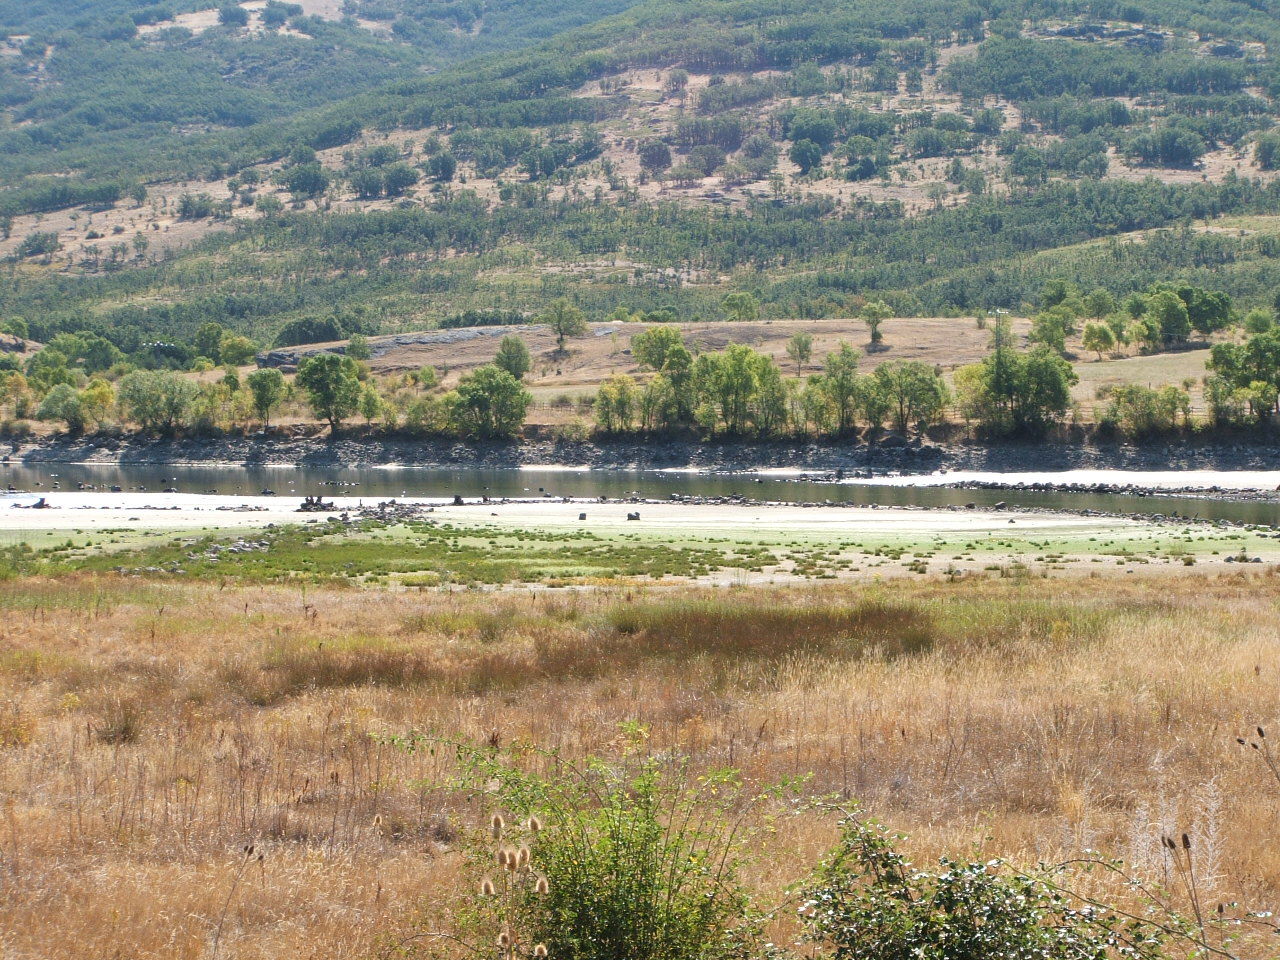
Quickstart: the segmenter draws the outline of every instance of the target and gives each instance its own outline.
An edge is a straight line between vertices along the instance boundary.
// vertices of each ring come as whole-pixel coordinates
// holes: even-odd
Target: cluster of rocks
[[[1095,483],[1022,482],[1012,483],[997,481],[962,481],[942,486],[953,489],[970,489],[992,491],[1009,491],[1104,495],[1121,495],[1138,497],[1204,495],[1216,498],[1249,499],[1274,499],[1274,491],[1266,491],[1255,488],[1225,489],[1218,486],[1202,487],[1145,487],[1137,484]]]
[[[270,550],[271,544],[269,540],[263,540],[251,541],[241,539],[229,544],[211,544],[203,554],[192,552],[187,555],[188,560],[195,561],[202,560],[216,563],[225,555],[240,555],[261,552],[265,553]]]
[[[435,512],[435,507],[423,504],[403,503],[394,499],[369,506],[363,506],[355,513],[358,520],[374,520],[386,522],[395,522],[420,520]],[[342,518],[347,518],[348,514],[344,513]]]
[[[337,510],[336,505],[331,501],[327,503],[319,496],[315,497],[307,496],[296,512],[304,513],[325,512],[333,512]]]

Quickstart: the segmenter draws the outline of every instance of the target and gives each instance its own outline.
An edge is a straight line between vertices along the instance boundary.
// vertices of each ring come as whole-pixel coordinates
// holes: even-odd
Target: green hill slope
[[[386,331],[425,326],[467,309],[530,311],[562,295],[601,315],[620,305],[714,318],[726,290],[751,289],[773,317],[843,314],[873,296],[908,314],[1024,307],[1055,274],[1123,293],[1176,275],[1228,290],[1245,303],[1270,302],[1280,279],[1272,231],[1186,230],[1189,223],[1278,212],[1275,5],[1167,0],[1124,5],[846,0],[611,0],[558,4],[554,16],[516,0],[464,3],[352,0],[324,8],[330,19],[276,3],[245,3],[245,22],[200,3],[23,4],[0,1],[0,30],[10,37],[0,68],[7,123],[0,133],[0,209],[9,211],[0,311],[27,319],[36,335],[95,328],[125,348],[158,337],[185,338],[210,318],[269,342],[286,321],[337,314],[345,328]]]

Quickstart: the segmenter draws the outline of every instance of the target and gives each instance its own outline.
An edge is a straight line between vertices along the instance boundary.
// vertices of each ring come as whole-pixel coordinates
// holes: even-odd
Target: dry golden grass
[[[199,958],[230,958],[379,956],[418,914],[445,914],[462,887],[452,841],[477,812],[447,788],[448,760],[388,747],[378,736],[416,729],[479,740],[523,738],[576,755],[615,751],[622,720],[645,723],[653,749],[685,752],[697,767],[737,766],[754,782],[811,774],[813,792],[841,792],[911,837],[915,856],[978,851],[1030,863],[1099,848],[1162,878],[1161,832],[1192,834],[1209,897],[1271,908],[1280,892],[1280,790],[1235,736],[1276,718],[1278,577],[1242,574],[1123,580],[923,582],[767,590],[670,588],[584,592],[427,593],[150,583],[109,578],[11,582],[0,587],[0,881],[0,953],[13,958]],[[768,900],[806,871],[835,836],[830,821],[804,815],[785,819],[747,879]],[[265,856],[241,868],[247,843]]]

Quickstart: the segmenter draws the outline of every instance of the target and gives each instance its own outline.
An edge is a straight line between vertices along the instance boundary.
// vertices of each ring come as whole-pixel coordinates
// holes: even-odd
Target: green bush
[[[524,822],[534,817],[543,825],[532,845],[532,860],[546,880],[545,893],[522,887],[506,917],[485,917],[483,908],[473,916],[475,939],[483,943],[494,922],[519,930],[525,943],[544,943],[555,960],[724,960],[757,955],[748,948],[752,912],[737,874],[741,856],[740,810],[744,801],[736,780],[729,773],[690,779],[683,763],[634,755],[619,761],[588,760],[574,765],[551,754],[536,758],[545,769],[532,773],[489,754],[470,754],[468,778],[489,786],[498,809]],[[491,875],[493,862],[487,838],[476,845],[475,864]],[[636,745],[642,741],[642,731],[633,731]]]
[[[1154,958],[1163,956],[1161,933],[1157,926],[1074,900],[1049,878],[1018,874],[999,860],[967,863],[941,858],[936,872],[915,868],[894,848],[893,839],[881,826],[846,814],[839,843],[818,870],[801,909],[807,941],[818,946],[819,954],[838,960],[1090,960],[1113,958]]]

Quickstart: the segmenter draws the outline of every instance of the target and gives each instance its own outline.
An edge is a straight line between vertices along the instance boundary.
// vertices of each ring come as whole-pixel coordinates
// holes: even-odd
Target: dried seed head
[[[491,820],[491,831],[494,839],[501,839],[505,826],[505,822],[503,818],[500,814],[495,814]]]
[[[1191,840],[1188,833],[1184,832],[1181,837],[1182,846],[1184,850],[1191,850]]]
[[[1266,735],[1264,730],[1260,725],[1256,728],[1259,738],[1264,739]]]
[[[381,826],[383,819],[381,814],[376,814],[374,817],[372,822],[374,827],[377,828]]]
[[[546,946],[543,944],[538,944],[534,947],[533,954],[534,958],[544,958],[548,955]]]
[[[490,897],[496,895],[496,887],[494,883],[491,879],[487,878],[482,881],[480,892],[482,896]]]
[[[530,862],[531,858],[531,853],[530,848],[526,845],[522,845],[519,849],[517,854],[518,858],[517,865],[521,867],[527,866]]]
[[[539,876],[535,884],[535,892],[540,895],[544,895],[549,893],[549,883],[546,877]]]
[[[498,935],[497,944],[500,948],[506,948],[510,946],[511,942],[511,937],[509,932],[504,930]]]
[[[537,835],[542,830],[542,824],[539,818],[532,816],[527,823],[527,828],[531,834]]]
[[[1166,835],[1162,835],[1161,840],[1163,846],[1171,850],[1175,849],[1175,845],[1171,838]]]
[[[506,870],[513,872],[517,869],[518,863],[518,856],[515,850],[508,849],[504,851],[504,860],[503,865]]]

